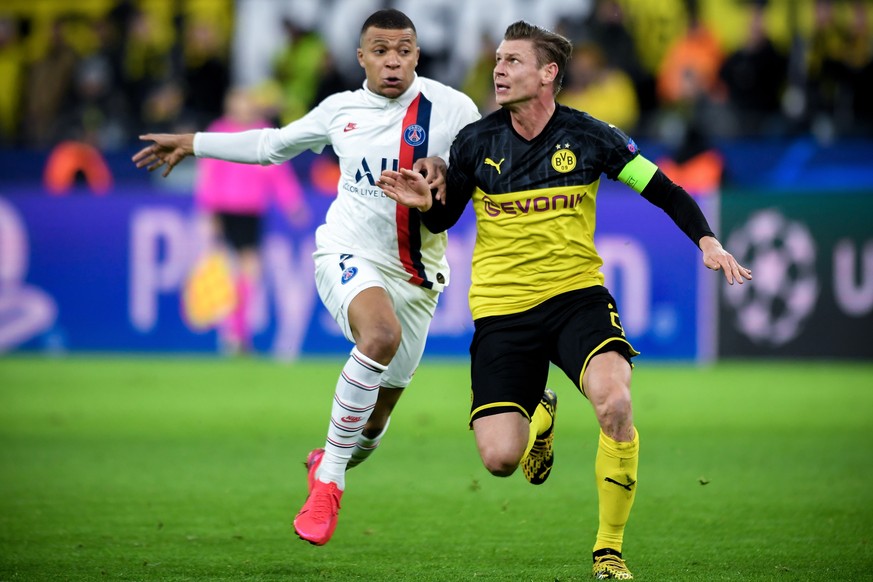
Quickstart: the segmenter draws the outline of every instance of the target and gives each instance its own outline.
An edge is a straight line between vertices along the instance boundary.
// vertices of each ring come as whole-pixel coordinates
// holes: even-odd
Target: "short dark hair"
[[[537,65],[541,67],[552,62],[557,63],[558,71],[554,85],[554,93],[557,94],[562,85],[567,65],[573,50],[572,43],[564,36],[541,27],[520,20],[508,26],[504,35],[504,40],[527,40],[532,41],[537,59]]]
[[[411,19],[401,11],[394,9],[384,9],[375,12],[366,19],[361,29],[361,37],[371,27],[389,30],[396,30],[411,29],[417,36],[417,32]]]

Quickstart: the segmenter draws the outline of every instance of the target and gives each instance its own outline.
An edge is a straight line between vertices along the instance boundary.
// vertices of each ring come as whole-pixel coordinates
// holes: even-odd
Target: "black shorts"
[[[220,212],[216,216],[220,226],[223,239],[234,249],[238,251],[248,249],[257,249],[260,245],[262,229],[262,218],[258,215],[251,215]]]
[[[470,346],[472,391],[471,421],[479,417],[510,411],[521,412],[531,418],[545,388],[551,363],[557,365],[585,394],[580,382],[590,357],[605,351],[617,351],[629,361],[638,353],[625,338],[614,299],[605,287],[597,286],[561,294],[521,313],[476,319],[474,335]]]

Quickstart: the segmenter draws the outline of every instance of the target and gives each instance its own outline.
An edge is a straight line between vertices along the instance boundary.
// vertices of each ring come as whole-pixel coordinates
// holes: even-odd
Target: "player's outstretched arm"
[[[377,184],[385,193],[388,197],[405,206],[418,209],[423,212],[429,211],[433,204],[433,197],[426,180],[419,172],[403,168],[399,172],[391,170],[386,170],[382,172]]]
[[[699,246],[703,253],[703,259],[704,265],[708,268],[716,271],[721,270],[729,284],[738,283],[743,285],[744,280],[752,280],[752,275],[751,270],[740,265],[732,255],[724,249],[720,242],[715,237],[709,236],[703,236],[699,242]]]
[[[174,167],[186,157],[194,154],[194,133],[187,134],[146,134],[140,136],[140,140],[154,142],[150,145],[145,147],[135,154],[132,159],[137,168],[147,167],[150,172],[167,165],[162,177],[167,177]]]

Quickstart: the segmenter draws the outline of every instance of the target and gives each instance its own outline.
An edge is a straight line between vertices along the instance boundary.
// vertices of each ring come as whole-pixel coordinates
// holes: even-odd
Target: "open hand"
[[[704,265],[708,268],[716,271],[721,270],[729,284],[738,283],[743,285],[744,280],[752,280],[752,275],[751,270],[740,265],[732,255],[724,249],[719,241],[713,237],[707,236],[701,238],[699,245],[703,253],[703,259]]]
[[[412,170],[422,173],[426,179],[427,184],[433,194],[434,199],[445,205],[446,195],[445,174],[446,176],[447,166],[444,160],[437,156],[432,156],[415,160]]]
[[[194,154],[193,143],[194,134],[146,134],[140,136],[140,140],[154,142],[136,153],[132,158],[137,168],[147,167],[150,172],[167,165],[162,177],[168,176],[174,167],[186,157]]]
[[[419,172],[403,168],[399,171],[387,170],[382,172],[377,184],[388,197],[405,206],[423,211],[429,210],[433,204],[433,197],[426,179]]]

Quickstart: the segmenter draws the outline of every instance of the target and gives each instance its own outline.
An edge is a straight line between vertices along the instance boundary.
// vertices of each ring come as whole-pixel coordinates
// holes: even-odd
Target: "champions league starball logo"
[[[806,226],[801,223],[789,220],[776,210],[765,210],[754,214],[744,226],[730,235],[727,246],[740,263],[751,269],[755,279],[745,284],[725,287],[725,298],[736,314],[734,323],[741,333],[757,344],[773,347],[784,345],[799,335],[804,322],[813,311],[820,290],[815,269],[816,253],[815,242]]]

